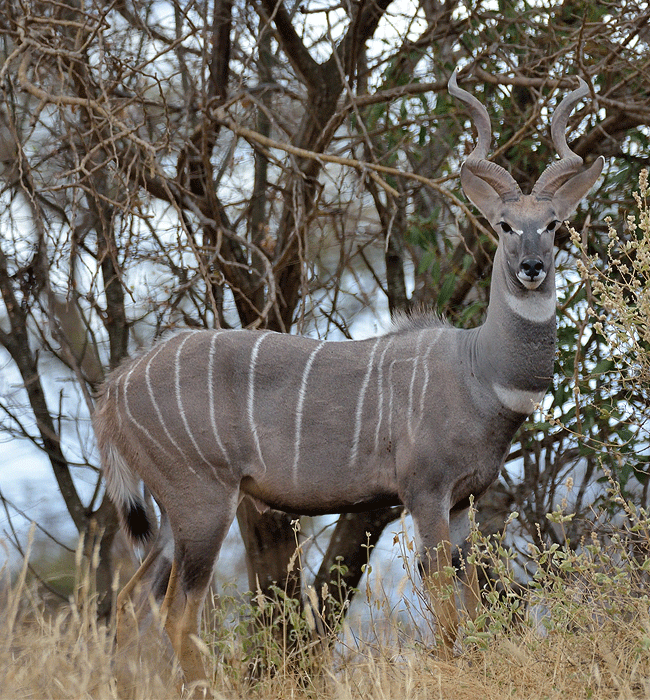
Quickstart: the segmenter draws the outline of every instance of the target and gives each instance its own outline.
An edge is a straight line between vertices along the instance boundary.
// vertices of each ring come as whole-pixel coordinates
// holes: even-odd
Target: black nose
[[[542,261],[538,259],[530,258],[522,261],[521,265],[521,269],[532,281],[544,270],[544,265]]]

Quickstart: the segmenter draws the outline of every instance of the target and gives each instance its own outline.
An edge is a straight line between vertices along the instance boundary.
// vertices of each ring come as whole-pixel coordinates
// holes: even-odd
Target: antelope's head
[[[478,131],[477,145],[463,164],[461,170],[461,183],[466,196],[481,211],[497,234],[503,251],[509,280],[514,284],[529,290],[537,289],[553,269],[553,247],[555,232],[593,185],[602,171],[604,159],[601,155],[589,168],[579,173],[584,160],[568,147],[565,134],[569,115],[576,103],[590,92],[587,85],[581,78],[579,87],[564,98],[554,113],[551,126],[551,137],[561,159],[549,165],[539,178],[529,195],[525,195],[509,172],[497,164],[486,159],[491,139],[491,126],[487,110],[473,95],[458,87],[454,70],[448,84],[450,94],[464,102]]]

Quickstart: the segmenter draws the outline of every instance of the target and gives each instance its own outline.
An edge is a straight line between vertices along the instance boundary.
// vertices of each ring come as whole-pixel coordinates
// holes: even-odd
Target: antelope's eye
[[[513,231],[512,227],[508,224],[503,221],[498,223],[504,233],[512,233]]]
[[[554,220],[547,225],[546,230],[551,233],[555,231],[559,226],[561,222]]]

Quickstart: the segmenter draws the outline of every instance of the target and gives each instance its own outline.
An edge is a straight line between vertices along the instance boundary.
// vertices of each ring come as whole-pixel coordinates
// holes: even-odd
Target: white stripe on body
[[[418,422],[422,419],[425,409],[426,393],[430,379],[430,373],[428,361],[433,349],[441,337],[445,327],[430,329],[424,329],[422,333],[433,333],[433,336],[424,354],[414,359],[407,359],[393,358],[390,362],[386,373],[383,368],[383,362],[387,347],[381,355],[381,362],[378,369],[382,378],[387,375],[388,392],[384,392],[383,387],[381,393],[384,398],[388,394],[387,418],[388,422],[388,441],[392,442],[394,391],[393,371],[397,363],[412,362],[421,364],[424,377],[421,390]],[[411,380],[411,389],[409,395],[409,417],[406,422],[410,438],[416,431],[418,427],[410,424],[415,395],[413,384],[414,376],[418,365],[414,364],[414,373]],[[378,448],[381,421],[384,413],[383,408],[379,413],[381,417],[376,432],[375,447]],[[418,344],[418,354],[420,344],[419,339]]]
[[[353,439],[353,443],[348,467],[352,468],[357,463],[362,423],[363,405],[365,399],[365,395],[370,379],[373,368],[373,360],[378,345],[382,338],[375,339],[368,361],[368,365],[361,388],[357,404],[355,415],[355,429]]]
[[[171,457],[169,451],[163,447],[159,441],[155,439],[151,433],[146,427],[139,423],[131,412],[128,400],[128,386],[131,375],[138,366],[145,360],[146,356],[143,356],[131,366],[130,370],[119,379],[123,379],[123,398],[126,415],[132,424],[139,430],[164,454]],[[152,359],[165,347],[165,343],[161,343],[159,348],[153,353]]]
[[[381,354],[378,364],[377,386],[378,386],[377,396],[378,402],[377,415],[378,413],[377,426],[375,436],[375,451],[378,451],[379,447],[379,441],[383,417],[384,392],[383,381],[385,356],[395,337],[394,335],[389,337],[385,347]],[[389,424],[389,431],[390,429],[390,422]]]
[[[298,468],[300,453],[301,434],[303,410],[304,403],[306,396],[306,389],[308,377],[312,367],[315,357],[326,344],[322,341],[310,354],[304,369],[298,394],[298,400],[296,408],[295,447],[295,455],[292,469],[293,481],[297,485],[298,477]]]
[[[438,342],[443,331],[443,328],[431,329],[435,331],[435,335],[431,340],[422,361],[424,372],[424,378],[421,392],[420,409],[420,420],[424,414],[426,394],[430,377],[428,361],[431,353],[434,347]]]
[[[226,461],[230,462],[226,449],[220,437],[216,419],[214,388],[214,375],[215,353],[215,340],[225,331],[219,331],[214,333],[211,339],[210,344],[208,366],[208,396],[210,417],[211,425],[216,442]]]
[[[394,398],[394,394],[393,371],[398,359],[393,359],[390,363],[388,372],[389,392],[388,421],[388,437],[389,443],[392,443],[393,412]]]
[[[428,333],[428,329],[423,329],[419,331],[416,344],[415,357],[411,359],[413,365],[409,390],[409,395],[407,415],[407,433],[410,439],[412,439],[413,431],[413,413],[414,393],[415,381],[418,369],[421,359],[420,352],[420,348],[424,334]]]
[[[155,398],[150,376],[150,368],[153,361],[158,353],[154,353],[147,363],[145,370],[145,377],[148,393],[159,421],[169,441],[179,453],[190,471],[195,475],[197,474],[187,457],[170,432],[166,424],[159,406]],[[166,343],[161,346],[166,348]]]
[[[247,413],[249,424],[257,454],[259,458],[262,467],[266,472],[266,466],[262,455],[257,427],[254,420],[254,397],[255,369],[259,348],[262,342],[271,332],[267,331],[259,337],[253,346],[251,353],[251,357],[249,369],[248,394],[247,407]]]
[[[179,413],[188,436],[194,448],[199,456],[206,465],[210,467],[216,480],[223,484],[225,483],[219,476],[214,465],[204,454],[197,442],[193,434],[187,419],[182,401],[180,381],[181,367],[181,352],[186,343],[192,335],[188,334],[179,345],[176,351],[175,360],[175,392]]]

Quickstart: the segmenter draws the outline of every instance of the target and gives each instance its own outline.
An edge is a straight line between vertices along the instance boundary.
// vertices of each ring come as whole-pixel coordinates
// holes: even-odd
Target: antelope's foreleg
[[[459,592],[465,612],[470,620],[476,619],[480,598],[480,593],[477,570],[475,564],[469,561],[471,552],[471,545],[469,540],[471,528],[469,517],[469,508],[450,512],[450,532],[452,544],[452,562],[458,573]]]
[[[451,545],[449,541],[442,541],[433,551],[427,550],[425,554],[427,561],[424,567],[424,582],[435,615],[442,644],[440,650],[442,658],[448,658],[452,656],[458,628],[458,617],[453,589],[453,575],[451,571],[452,562],[451,555]]]
[[[411,510],[416,530],[416,537],[420,559],[419,563],[423,580],[423,586],[436,619],[439,637],[442,643],[439,647],[442,658],[448,658],[452,656],[458,628],[458,617],[453,589],[452,558],[448,512],[444,507],[437,507],[439,499],[431,497],[421,499]]]

